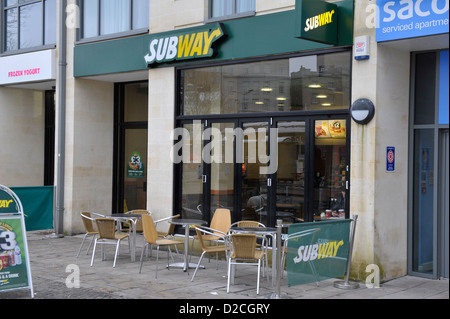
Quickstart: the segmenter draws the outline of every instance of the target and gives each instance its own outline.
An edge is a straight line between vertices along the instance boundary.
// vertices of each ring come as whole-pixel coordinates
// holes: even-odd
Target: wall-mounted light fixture
[[[355,101],[352,105],[350,111],[352,117],[355,122],[359,124],[368,124],[373,118],[375,114],[375,109],[374,105],[370,100],[363,98]]]

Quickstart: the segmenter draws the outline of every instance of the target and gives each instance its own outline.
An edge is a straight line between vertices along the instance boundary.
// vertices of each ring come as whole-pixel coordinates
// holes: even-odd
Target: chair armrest
[[[227,234],[226,234],[223,232],[218,230],[203,226],[196,226],[195,229],[197,229],[202,232],[206,234],[216,236],[221,238],[224,240],[226,240]]]
[[[176,216],[170,216],[172,217],[168,217],[160,219],[156,221],[154,221],[154,223],[155,225],[161,222],[168,221],[174,218]]]

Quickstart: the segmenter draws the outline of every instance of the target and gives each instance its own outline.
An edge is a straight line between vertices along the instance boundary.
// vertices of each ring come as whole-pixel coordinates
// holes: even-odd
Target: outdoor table
[[[130,247],[131,247],[131,262],[135,262],[136,241],[136,225],[138,221],[142,218],[142,214],[115,214],[106,217],[115,219],[117,221],[130,221],[133,227],[132,234],[132,239]]]
[[[185,272],[190,268],[195,268],[196,266],[195,264],[191,264],[188,262],[189,246],[189,230],[192,225],[203,225],[207,224],[207,222],[203,220],[193,219],[174,219],[169,222],[176,225],[180,225],[185,227],[185,233],[184,254],[184,263],[175,263],[170,265],[170,267],[183,268],[184,273]]]
[[[276,276],[276,246],[275,248],[277,229],[274,227],[231,227],[229,232],[232,233],[247,233],[263,235],[267,235],[271,236],[272,240],[272,285],[274,285],[274,281]]]

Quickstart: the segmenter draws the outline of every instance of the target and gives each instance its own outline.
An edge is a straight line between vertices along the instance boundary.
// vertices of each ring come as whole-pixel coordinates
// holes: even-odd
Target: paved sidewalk
[[[256,294],[256,267],[240,266],[236,274],[235,283],[227,295],[226,265],[225,261],[219,261],[217,270],[214,257],[209,263],[207,256],[202,263],[207,269],[200,269],[192,283],[193,269],[186,273],[179,269],[166,269],[167,259],[167,251],[161,251],[159,256],[158,279],[155,278],[156,251],[144,262],[142,274],[139,274],[139,260],[143,239],[141,235],[137,239],[136,262],[131,264],[126,240],[121,247],[121,254],[118,258],[116,268],[112,267],[114,252],[114,246],[106,247],[106,260],[102,261],[99,251],[95,259],[94,266],[90,267],[91,254],[86,255],[87,243],[77,260],[75,256],[82,239],[82,235],[56,238],[45,232],[28,232],[29,251],[35,299],[156,299],[223,300],[265,299],[275,292],[275,288],[265,278],[261,278],[260,296]],[[336,289],[333,285],[334,280],[321,281],[318,288],[316,283],[287,288],[286,274],[281,282],[281,295],[291,299],[449,299],[449,280],[431,280],[407,276],[381,284],[380,288],[367,288],[364,284],[360,284],[360,288],[353,290]],[[21,290],[0,293],[0,299],[31,299],[29,290]],[[68,288],[66,281],[73,284],[73,269],[79,269],[80,288]],[[199,256],[194,256],[192,261],[197,262]]]

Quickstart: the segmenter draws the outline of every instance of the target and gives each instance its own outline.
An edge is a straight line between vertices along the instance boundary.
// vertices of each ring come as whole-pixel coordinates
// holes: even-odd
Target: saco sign
[[[379,0],[372,10],[372,15],[376,16],[377,38],[377,42],[392,40],[439,34],[445,33],[449,33],[449,0],[403,0],[399,1],[385,0]]]
[[[225,35],[224,29],[221,24],[218,23],[212,26],[207,26],[207,29],[202,29],[181,34],[177,34],[169,36],[161,36],[153,38],[150,42],[149,49],[149,53],[144,57],[147,64],[170,62],[176,60],[181,60],[203,58],[213,56],[214,52],[213,47],[214,43]]]

